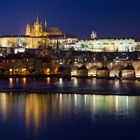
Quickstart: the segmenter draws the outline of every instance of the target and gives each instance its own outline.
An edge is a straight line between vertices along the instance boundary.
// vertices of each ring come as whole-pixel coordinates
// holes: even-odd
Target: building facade
[[[0,36],[0,47],[20,47],[36,49],[40,47],[46,47],[50,46],[55,47],[59,46],[60,49],[67,50],[83,51],[100,52],[125,52],[140,51],[140,41],[132,38],[120,39],[105,39],[107,38],[102,39],[98,39],[97,37],[97,33],[93,31],[91,35],[91,39],[82,40],[77,37],[66,35],[61,32],[59,28],[53,27],[55,28],[49,28],[48,29],[47,24],[46,20],[44,26],[40,21],[38,17],[37,18],[34,24],[33,25],[27,24],[26,28],[26,32],[25,35],[19,36],[20,35],[4,36]]]
[[[45,21],[44,27],[41,21],[40,23],[38,16],[37,18],[36,21],[34,24],[34,25],[27,24],[26,29],[26,34],[24,35],[28,36],[37,37],[41,37],[49,35],[62,35],[62,33],[59,28],[56,27],[52,28],[48,28],[47,26],[47,22]]]
[[[77,50],[87,51],[98,52],[126,52],[130,51],[131,52],[136,50],[140,45],[140,41],[138,41],[134,39],[130,38],[131,39],[97,39],[81,40],[77,42],[79,43],[76,43],[74,47],[76,51]]]

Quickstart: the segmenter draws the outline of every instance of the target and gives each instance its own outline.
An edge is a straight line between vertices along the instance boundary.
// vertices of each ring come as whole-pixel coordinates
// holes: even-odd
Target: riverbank
[[[80,94],[85,95],[89,94],[94,95],[109,95],[128,96],[140,96],[140,81],[138,80],[112,80],[91,78],[87,79],[83,78],[53,78],[47,77],[49,78],[3,78],[5,79],[0,78],[0,92],[6,92],[11,93],[9,92],[16,93],[27,93],[50,94]]]
[[[101,77],[103,78],[99,77],[101,78],[94,76],[77,76],[63,75],[53,74],[49,75],[43,74],[35,74],[21,75],[17,74],[19,75],[12,74],[14,75],[0,75],[0,78],[61,78],[68,79],[72,78],[87,79],[91,79],[95,78],[98,79],[113,80],[140,80],[140,76],[139,78],[137,77],[131,77],[133,78],[130,77],[126,78],[112,77]]]
[[[27,95],[30,94],[42,94],[40,95],[46,94],[50,94],[54,95],[52,94],[57,95],[55,94],[62,95],[60,94],[67,95],[93,95],[108,96],[140,96],[140,93],[135,93],[131,94],[127,92],[128,93],[119,93],[121,94],[113,93],[115,94],[111,93],[100,92],[98,93],[99,92],[90,93],[86,92],[88,93],[84,92],[78,92],[80,93],[75,92],[77,93],[71,91],[69,92],[63,92],[51,91],[37,90],[0,90],[0,93],[5,93],[12,94],[10,93],[19,94],[23,94],[23,93]]]

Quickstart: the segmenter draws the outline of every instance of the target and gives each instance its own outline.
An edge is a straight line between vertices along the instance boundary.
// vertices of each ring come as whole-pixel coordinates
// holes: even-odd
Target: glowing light
[[[120,81],[119,80],[115,80],[115,88],[119,88],[120,86]]]
[[[22,70],[21,68],[22,74],[26,74],[26,68],[22,68]]]
[[[75,94],[74,97],[75,105],[77,105],[77,94]]]
[[[0,105],[1,103],[1,107],[3,114],[4,115],[2,115],[4,120],[6,120],[6,119],[8,115],[7,110],[8,104],[7,95],[5,94],[1,94],[1,101]]]
[[[48,68],[44,70],[44,74],[50,74],[50,68]]]
[[[16,77],[16,83],[20,82],[19,81],[18,77],[17,79]]]
[[[95,111],[96,107],[96,95],[93,95],[93,108]]]
[[[47,77],[47,84],[51,85],[49,84],[51,84],[51,80],[50,77]]]
[[[61,65],[64,63],[62,62],[58,63]]]
[[[86,106],[87,103],[87,95],[84,95],[84,100]]]
[[[13,78],[10,78],[9,81],[9,87],[12,88],[13,86]]]
[[[77,78],[73,78],[73,82],[75,87],[78,86],[78,79]]]
[[[61,78],[59,78],[59,84],[62,85],[63,85],[63,79]]]
[[[129,97],[127,95],[126,100],[126,106],[128,110],[129,108]]]
[[[71,71],[71,76],[76,76],[77,74],[77,70],[76,69]]]
[[[61,93],[59,97],[61,98],[59,98],[60,100],[60,105],[62,105],[62,95]]]
[[[26,71],[25,67],[24,69],[23,67],[22,72]]]
[[[116,105],[115,103],[116,107],[116,112],[118,112],[119,107],[118,100],[119,102],[119,97],[117,96],[115,97],[116,101],[115,99]]]
[[[25,86],[27,83],[27,79],[26,78],[22,78],[22,84]]]

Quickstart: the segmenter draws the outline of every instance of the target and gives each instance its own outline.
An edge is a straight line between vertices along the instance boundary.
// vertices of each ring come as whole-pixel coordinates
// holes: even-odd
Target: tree
[[[41,48],[45,48],[46,46],[44,42],[42,41],[38,41],[38,47]]]
[[[107,52],[108,50],[105,46],[103,49],[102,47],[102,52]]]
[[[140,51],[140,45],[138,45],[135,47],[135,51]]]
[[[1,68],[0,69],[0,74],[5,74],[6,70],[7,69]]]
[[[74,51],[74,47],[72,47],[68,49],[70,50],[68,51]]]
[[[26,47],[27,46],[27,42],[23,42],[23,47]]]
[[[9,46],[7,47],[16,47],[17,46],[15,42],[11,41],[8,41],[7,45]]]

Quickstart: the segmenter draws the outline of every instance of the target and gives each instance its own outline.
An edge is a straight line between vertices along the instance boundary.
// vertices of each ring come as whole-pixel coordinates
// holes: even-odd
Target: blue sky
[[[48,22],[48,27],[54,26],[58,26],[64,32],[71,34],[77,35],[83,37],[89,37],[92,30],[96,30],[98,37],[133,37],[140,38],[140,14],[139,16],[140,10],[140,0],[1,0],[0,9],[0,35],[9,34],[24,34],[26,25],[28,22],[32,24],[38,14],[41,21],[44,22],[45,18]]]

